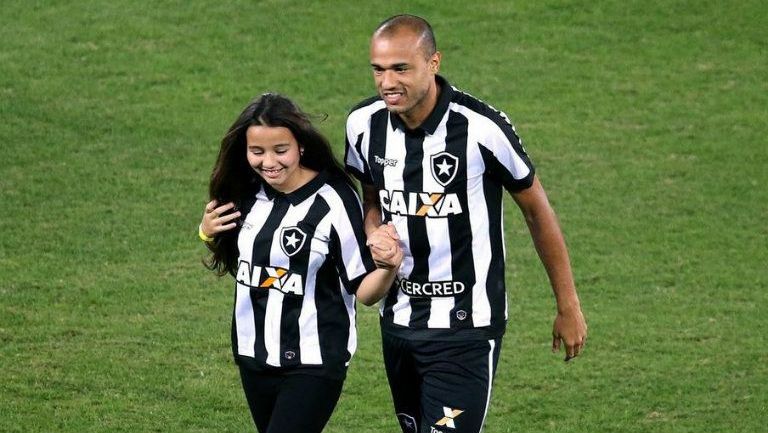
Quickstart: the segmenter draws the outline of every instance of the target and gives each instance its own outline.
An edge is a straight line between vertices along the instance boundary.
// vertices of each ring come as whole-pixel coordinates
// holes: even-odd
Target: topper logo
[[[374,155],[374,162],[380,165],[385,166],[389,166],[394,167],[397,165],[398,161],[397,159],[384,158],[377,156],[379,155]]]

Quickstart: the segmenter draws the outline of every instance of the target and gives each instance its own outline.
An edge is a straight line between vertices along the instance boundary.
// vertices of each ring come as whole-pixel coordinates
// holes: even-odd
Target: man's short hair
[[[374,37],[380,36],[389,37],[394,35],[402,30],[409,30],[419,35],[419,42],[427,58],[431,57],[437,50],[435,38],[431,25],[424,19],[418,16],[407,14],[400,14],[388,18],[378,25],[374,33]]]

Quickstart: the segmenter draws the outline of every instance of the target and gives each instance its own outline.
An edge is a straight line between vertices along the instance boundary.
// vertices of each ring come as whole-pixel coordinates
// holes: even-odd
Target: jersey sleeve
[[[340,279],[349,294],[354,294],[365,276],[376,269],[375,265],[366,241],[363,223],[362,208],[360,201],[356,194],[350,189],[350,193],[341,198],[339,203],[340,207],[334,219],[331,235],[332,239],[330,247],[335,266],[339,274]]]
[[[357,112],[353,112],[347,117],[345,140],[345,167],[347,171],[359,181],[364,184],[373,184],[373,180],[371,176],[367,161],[364,156],[362,148],[363,142],[366,138],[367,128],[363,127],[367,124],[367,117],[363,118],[362,113]]]
[[[486,167],[486,173],[499,181],[511,193],[523,190],[531,186],[533,182],[535,171],[534,167],[523,146],[521,141],[514,128],[503,113],[499,113],[503,119],[498,122],[494,122],[492,127],[488,128],[488,133],[483,142],[479,143],[480,151]]]

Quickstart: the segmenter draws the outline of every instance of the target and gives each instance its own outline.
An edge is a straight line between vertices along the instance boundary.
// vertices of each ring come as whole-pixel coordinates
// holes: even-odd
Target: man
[[[382,245],[397,239],[406,253],[396,283],[380,307],[384,359],[395,408],[403,432],[478,432],[482,430],[507,318],[502,217],[503,188],[509,191],[525,218],[538,253],[547,271],[558,305],[553,330],[553,351],[565,345],[566,361],[579,355],[586,341],[586,327],[572,277],[567,250],[554,213],[530,161],[506,115],[467,94],[456,90],[438,74],[441,60],[430,25],[420,17],[402,14],[385,20],[371,36],[370,59],[378,95],[354,107],[347,120],[346,166],[362,182],[366,230],[371,244]],[[371,248],[375,259],[384,267],[389,261],[387,249]]]

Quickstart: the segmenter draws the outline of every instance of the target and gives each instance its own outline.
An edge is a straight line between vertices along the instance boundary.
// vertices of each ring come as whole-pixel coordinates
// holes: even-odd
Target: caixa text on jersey
[[[251,266],[246,260],[239,263],[236,279],[238,283],[251,288],[262,289],[275,289],[285,294],[290,295],[303,296],[304,292],[303,279],[301,275],[280,267],[260,266]]]
[[[392,214],[428,217],[444,217],[462,213],[462,208],[460,200],[456,193],[438,193],[416,192],[406,192],[398,190],[380,190],[379,195],[380,203],[383,210]]]

